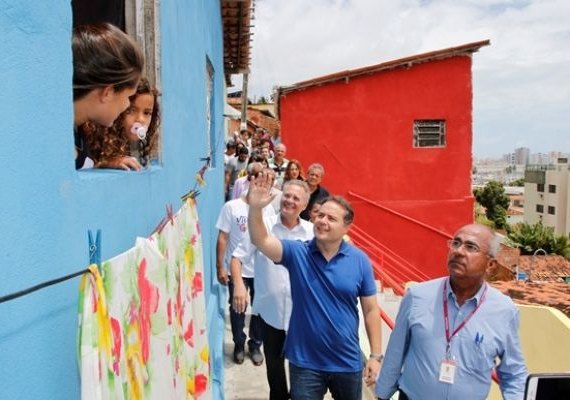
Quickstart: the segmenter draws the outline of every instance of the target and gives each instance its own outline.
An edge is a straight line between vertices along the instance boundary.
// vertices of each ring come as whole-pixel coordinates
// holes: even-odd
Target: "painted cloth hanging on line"
[[[203,262],[201,238],[195,203],[189,200],[159,234],[154,234],[149,239],[138,238],[134,248],[103,263],[99,274],[96,267],[91,267],[92,273],[84,276],[81,282],[79,305],[79,358],[82,383],[82,400],[133,399],[211,399],[211,387],[209,368],[209,352],[207,343],[205,299],[203,289]]]

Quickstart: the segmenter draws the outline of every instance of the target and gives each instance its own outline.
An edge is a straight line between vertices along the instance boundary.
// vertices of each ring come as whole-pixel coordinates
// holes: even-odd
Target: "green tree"
[[[511,186],[524,187],[525,182],[524,178],[520,178],[511,182],[510,183]]]
[[[544,226],[541,221],[533,225],[526,222],[521,222],[513,226],[508,229],[507,237],[511,244],[521,249],[521,254],[530,255],[539,249],[543,249],[548,254],[556,254],[561,255],[570,260],[570,242],[568,237],[564,235],[556,235],[553,228]]]
[[[507,225],[507,211],[509,204],[509,199],[505,192],[503,184],[497,181],[490,181],[482,188],[476,188],[473,192],[476,201],[483,206],[486,210],[485,214],[490,221],[492,221],[497,229],[505,228]]]

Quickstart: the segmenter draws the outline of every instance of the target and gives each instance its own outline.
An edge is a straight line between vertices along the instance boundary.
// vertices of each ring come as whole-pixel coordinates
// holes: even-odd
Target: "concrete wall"
[[[0,0],[0,48],[3,60],[0,64],[2,148],[0,152],[0,260],[1,269],[0,296],[85,268],[88,262],[87,229],[102,229],[102,258],[109,258],[131,248],[137,236],[148,236],[165,213],[165,204],[172,203],[176,211],[180,205],[180,196],[193,187],[195,172],[204,164],[199,158],[207,155],[206,128],[206,56],[210,59],[215,71],[213,121],[216,165],[206,173],[207,185],[197,199],[203,235],[206,274],[205,279],[216,398],[221,398],[222,367],[221,340],[223,321],[219,316],[222,305],[213,277],[215,237],[214,222],[222,202],[222,140],[224,86],[222,56],[222,29],[219,2],[206,0],[160,2],[163,132],[163,165],[141,173],[114,171],[75,171],[73,158],[72,65],[70,42],[72,19],[70,1]],[[79,379],[76,356],[78,279],[74,279],[0,305],[0,386],[2,399],[79,399]]]
[[[461,225],[473,221],[473,199],[471,191],[472,99],[471,56],[457,56],[451,58],[354,78],[286,93],[280,99],[280,112],[283,141],[288,147],[288,158],[298,158],[306,168],[310,163],[321,162],[326,170],[323,184],[333,192],[347,196],[355,207],[355,223],[378,240],[432,276],[445,275],[446,236],[379,209],[369,203],[346,194],[352,191],[399,213],[449,234]],[[442,119],[446,121],[446,146],[434,148],[413,148],[413,120]],[[430,243],[430,250],[426,251],[422,243]]]
[[[568,372],[570,356],[570,319],[558,310],[550,307],[529,305],[518,305],[520,313],[520,336],[523,352],[529,373],[558,372]],[[500,391],[494,383],[488,399],[501,399]]]

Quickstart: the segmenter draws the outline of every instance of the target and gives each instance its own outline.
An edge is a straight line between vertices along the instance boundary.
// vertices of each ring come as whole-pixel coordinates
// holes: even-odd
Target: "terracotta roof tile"
[[[556,308],[565,314],[570,318],[570,284],[554,282],[546,282],[540,283],[516,281],[498,281],[496,282],[491,282],[491,285],[510,297],[518,304],[533,304],[544,305]]]

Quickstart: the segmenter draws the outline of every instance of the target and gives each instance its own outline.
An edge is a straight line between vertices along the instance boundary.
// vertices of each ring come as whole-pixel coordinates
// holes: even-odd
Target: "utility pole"
[[[248,76],[248,72],[247,72],[243,74],[242,86],[241,109],[241,118],[240,131],[247,130],[247,98]]]

